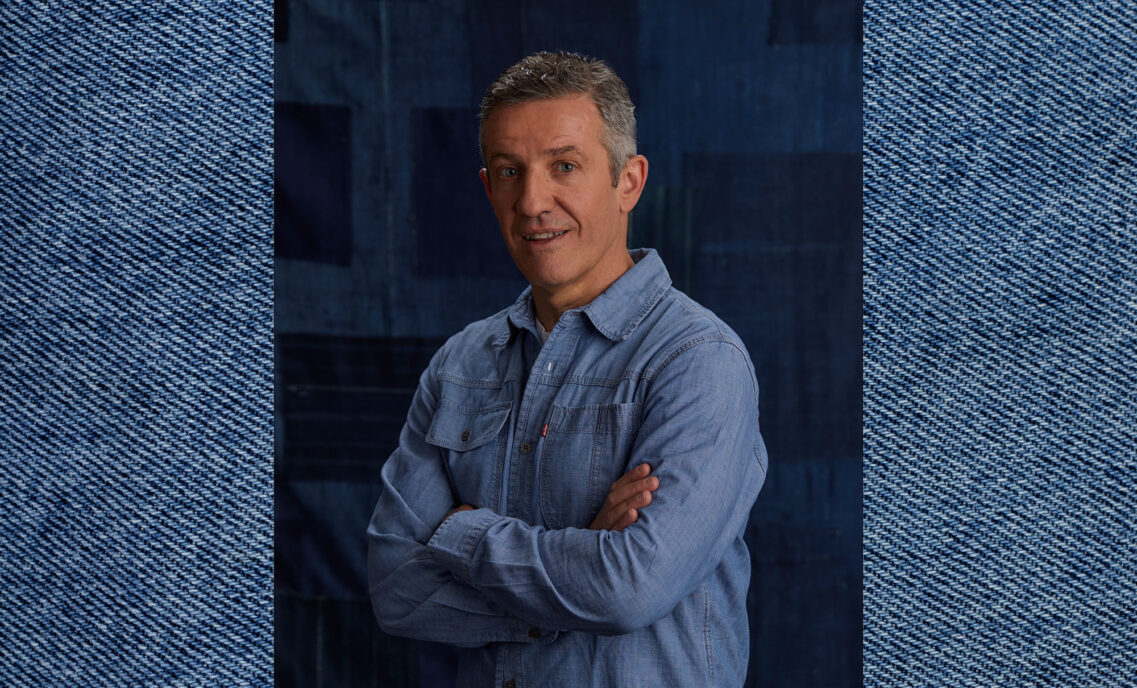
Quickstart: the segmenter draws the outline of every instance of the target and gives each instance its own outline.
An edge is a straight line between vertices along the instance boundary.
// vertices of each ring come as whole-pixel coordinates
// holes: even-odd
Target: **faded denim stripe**
[[[871,3],[865,5],[864,446],[864,654],[866,685],[1131,686],[1137,673],[1137,574],[1133,563],[1137,514],[1137,121],[1137,10],[1132,3]]]
[[[5,376],[0,395],[0,686],[270,685],[272,679],[272,229],[272,29],[269,3],[2,2],[0,11],[0,364]]]

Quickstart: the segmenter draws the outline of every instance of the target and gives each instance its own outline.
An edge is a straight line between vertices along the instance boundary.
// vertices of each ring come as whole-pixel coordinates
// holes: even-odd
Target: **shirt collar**
[[[635,264],[593,301],[580,309],[600,333],[614,341],[621,341],[627,338],[669,289],[672,283],[663,262],[654,249],[634,249],[629,252]],[[531,287],[527,287],[509,310],[507,319],[508,325],[494,343],[498,348],[506,346],[515,330],[528,330],[536,334],[535,317],[532,299]]]

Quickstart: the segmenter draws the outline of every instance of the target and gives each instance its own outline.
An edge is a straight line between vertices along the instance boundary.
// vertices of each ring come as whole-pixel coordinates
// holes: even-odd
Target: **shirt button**
[[[531,627],[528,631],[529,638],[538,639],[541,637],[541,632],[539,628],[535,627]]]
[[[470,430],[466,430],[461,434],[461,438],[462,442],[466,442],[468,441],[470,436]]]
[[[529,442],[523,442],[520,446],[521,453],[526,454],[530,453],[532,449],[532,444]]]

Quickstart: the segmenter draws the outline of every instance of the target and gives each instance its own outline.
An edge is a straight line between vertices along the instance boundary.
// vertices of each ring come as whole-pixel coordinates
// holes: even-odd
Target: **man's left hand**
[[[600,511],[588,529],[621,531],[638,520],[638,510],[650,504],[652,500],[652,492],[659,487],[659,479],[650,475],[651,467],[645,463],[634,468],[614,482]]]

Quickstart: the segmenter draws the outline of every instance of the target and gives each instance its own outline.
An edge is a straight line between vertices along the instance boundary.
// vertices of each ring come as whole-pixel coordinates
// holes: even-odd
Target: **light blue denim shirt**
[[[512,307],[467,327],[440,349],[422,376],[397,448],[381,470],[382,491],[368,529],[370,593],[378,620],[385,632],[462,646],[458,686],[614,686],[742,686],[746,673],[749,645],[746,603],[751,561],[743,537],[750,510],[764,481],[767,459],[758,424],[758,387],[750,358],[738,337],[719,319],[674,288],[660,258],[653,250],[636,250],[634,266],[589,305],[563,313],[542,347],[528,289]],[[587,530],[615,479],[645,461],[661,484],[637,522],[620,532]],[[443,518],[461,502],[479,507]]]

